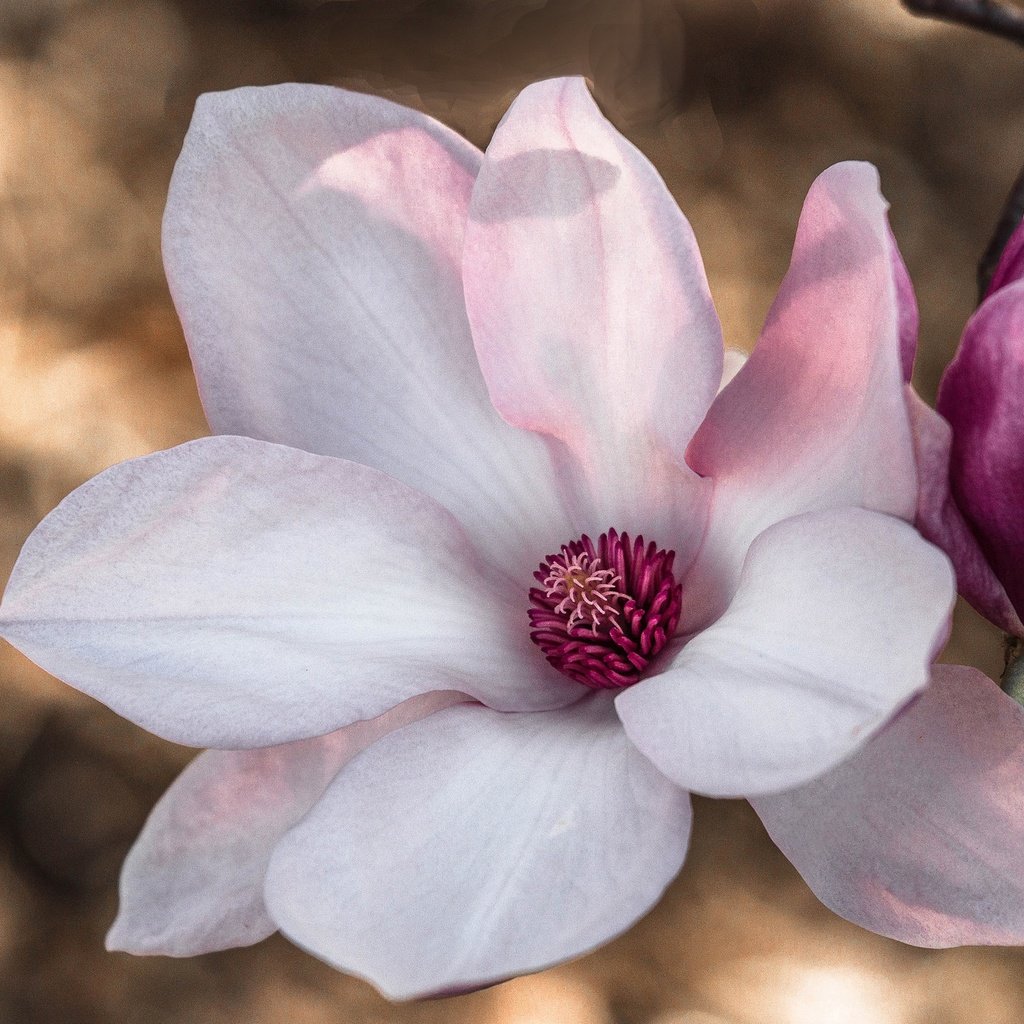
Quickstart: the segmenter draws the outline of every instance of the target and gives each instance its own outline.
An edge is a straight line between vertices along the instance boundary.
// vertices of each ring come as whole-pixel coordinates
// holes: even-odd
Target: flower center
[[[681,588],[671,572],[675,553],[658,548],[653,541],[645,547],[642,535],[631,541],[629,535],[612,530],[602,534],[596,544],[586,535],[563,546],[558,554],[549,555],[534,576],[541,586],[529,589],[531,638],[554,667],[577,682],[596,689],[625,687],[637,682],[654,657],[662,650],[678,624],[681,608]]]

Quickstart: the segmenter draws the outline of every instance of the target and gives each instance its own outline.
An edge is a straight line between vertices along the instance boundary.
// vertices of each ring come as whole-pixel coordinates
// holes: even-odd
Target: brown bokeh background
[[[653,160],[696,228],[728,341],[748,349],[784,269],[802,196],[815,174],[836,160],[865,157],[879,165],[895,231],[916,284],[922,311],[922,348],[916,383],[929,400],[974,300],[974,266],[1024,155],[1024,52],[974,33],[912,19],[894,0],[366,0],[325,5],[297,0],[0,0],[0,574],[5,577],[29,529],[70,489],[108,465],[206,432],[182,337],[165,288],[159,254],[159,223],[168,180],[197,93],[239,85],[294,80],[342,84],[423,108],[483,145],[515,90],[532,79],[573,72],[588,74],[607,113]],[[1017,1024],[1024,1016],[1024,953],[996,950],[921,951],[878,938],[835,918],[811,896],[743,802],[698,801],[692,856],[662,902],[624,937],[574,964],[458,999],[393,1007],[364,984],[332,971],[276,937],[256,947],[181,961],[106,954],[101,942],[115,911],[118,865],[152,804],[190,755],[139,730],[46,676],[6,646],[0,653],[0,1020],[1,1024],[484,1022],[499,1024]],[[999,671],[1000,637],[969,611],[961,611],[947,659]]]

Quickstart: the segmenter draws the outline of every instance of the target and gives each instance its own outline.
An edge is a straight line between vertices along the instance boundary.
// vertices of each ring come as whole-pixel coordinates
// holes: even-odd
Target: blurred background
[[[197,94],[208,90],[291,80],[344,84],[424,109],[483,145],[515,91],[530,80],[565,73],[586,73],[608,115],[654,161],[696,229],[729,344],[749,349],[786,265],[800,203],[814,175],[836,160],[862,157],[878,164],[896,232],[922,304],[922,344],[916,382],[929,401],[974,301],[974,269],[1024,157],[1024,50],[968,31],[913,19],[893,0],[363,0],[329,4],[286,0],[0,0],[0,578],[5,578],[29,529],[68,491],[109,464],[206,433],[180,330],[166,291],[159,254],[159,227],[167,184]],[[390,1006],[365,984],[333,972],[276,937],[253,948],[182,961],[105,954],[102,938],[115,913],[118,866],[151,806],[192,753],[153,738],[37,670],[5,645],[0,652],[0,1024],[196,1024],[485,1022],[497,1024],[1018,1024],[1024,1017],[1024,952],[997,949],[925,951],[886,941],[836,919],[811,896],[743,802],[698,800],[693,854],[661,903],[625,936],[574,964],[468,996],[407,1006]],[[968,610],[960,610],[947,660],[972,663],[995,675],[1001,667],[1000,637]]]

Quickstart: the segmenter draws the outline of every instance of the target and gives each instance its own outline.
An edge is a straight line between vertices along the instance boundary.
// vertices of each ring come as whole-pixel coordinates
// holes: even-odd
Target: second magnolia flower
[[[201,99],[173,179],[165,222],[165,261],[214,436],[112,468],[70,495],[27,541],[2,605],[2,634],[45,668],[165,738],[214,749],[198,757],[161,801],[127,861],[113,947],[181,955],[256,941],[279,927],[302,946],[399,998],[476,986],[582,953],[625,929],[652,905],[684,860],[690,825],[689,791],[728,796],[767,794],[806,782],[847,758],[921,688],[947,631],[954,587],[948,560],[914,531],[919,485],[903,381],[913,357],[916,312],[871,166],[838,164],[814,182],[801,215],[792,263],[753,356],[722,391],[722,338],[692,231],[651,164],[602,117],[579,78],[534,84],[514,102],[484,155],[432,119],[379,99],[312,85],[239,90]]]

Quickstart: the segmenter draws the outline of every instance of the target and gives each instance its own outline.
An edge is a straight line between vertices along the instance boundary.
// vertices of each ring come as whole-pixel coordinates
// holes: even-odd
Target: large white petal
[[[472,344],[464,308],[460,264],[468,202],[481,155],[473,146],[430,117],[379,98],[323,86],[283,85],[202,95],[170,185],[163,240],[167,275],[194,362],[206,413],[215,432],[246,435],[372,465],[434,497],[459,517],[470,533],[530,565],[573,532],[561,521],[550,462],[543,440],[503,423],[489,402]]]
[[[568,709],[538,714],[502,715],[475,705],[443,711],[381,740],[345,768],[310,814],[281,841],[272,857],[265,888],[269,913],[288,937],[333,965],[371,980],[385,995],[399,999],[462,990],[541,968],[587,951],[628,927],[654,903],[681,864],[686,851],[691,817],[688,797],[657,772],[628,742],[605,695],[595,695]]]
[[[1018,945],[1024,942],[1024,883],[1021,872],[1021,852],[1024,847],[1024,710],[981,673],[968,667],[936,665],[931,685],[859,753],[824,776],[800,788],[751,801],[773,838],[821,900],[837,913],[866,928],[915,945],[934,947],[987,944]]]
[[[162,737],[193,745],[244,748],[308,738],[384,712],[409,697],[433,690],[460,690],[503,710],[563,706],[583,691],[549,666],[529,639],[524,591],[481,561],[454,519],[435,502],[374,469],[246,438],[213,437],[110,468],[74,492],[29,536],[0,607],[0,633],[39,665]]]
[[[277,746],[243,751],[211,750],[202,753],[186,768],[153,809],[121,872],[119,914],[107,937],[107,948],[142,954],[185,956],[256,943],[276,930],[263,905],[263,882],[271,852],[280,837],[306,814],[340,768],[356,754],[387,733],[425,715],[465,699],[462,695],[438,692],[411,699],[382,716],[320,737]]]
[[[489,145],[473,193],[462,270],[471,325],[492,401],[509,423],[548,435],[562,450],[566,487],[578,496],[588,528],[597,532],[613,527],[642,535],[676,551],[681,567],[688,565],[703,530],[707,487],[684,463],[685,449],[713,399],[722,375],[723,351],[721,332],[692,230],[652,165],[602,116],[581,78],[542,81],[525,89],[506,114]]]
[[[900,520],[856,508],[796,516],[764,531],[750,548],[735,596],[726,614],[684,646],[664,672],[632,687],[617,698],[617,707],[630,738],[659,768],[683,787],[714,796],[742,796],[785,789],[823,772],[857,749],[892,713],[927,682],[930,663],[947,634],[954,595],[953,573],[945,556]]]

